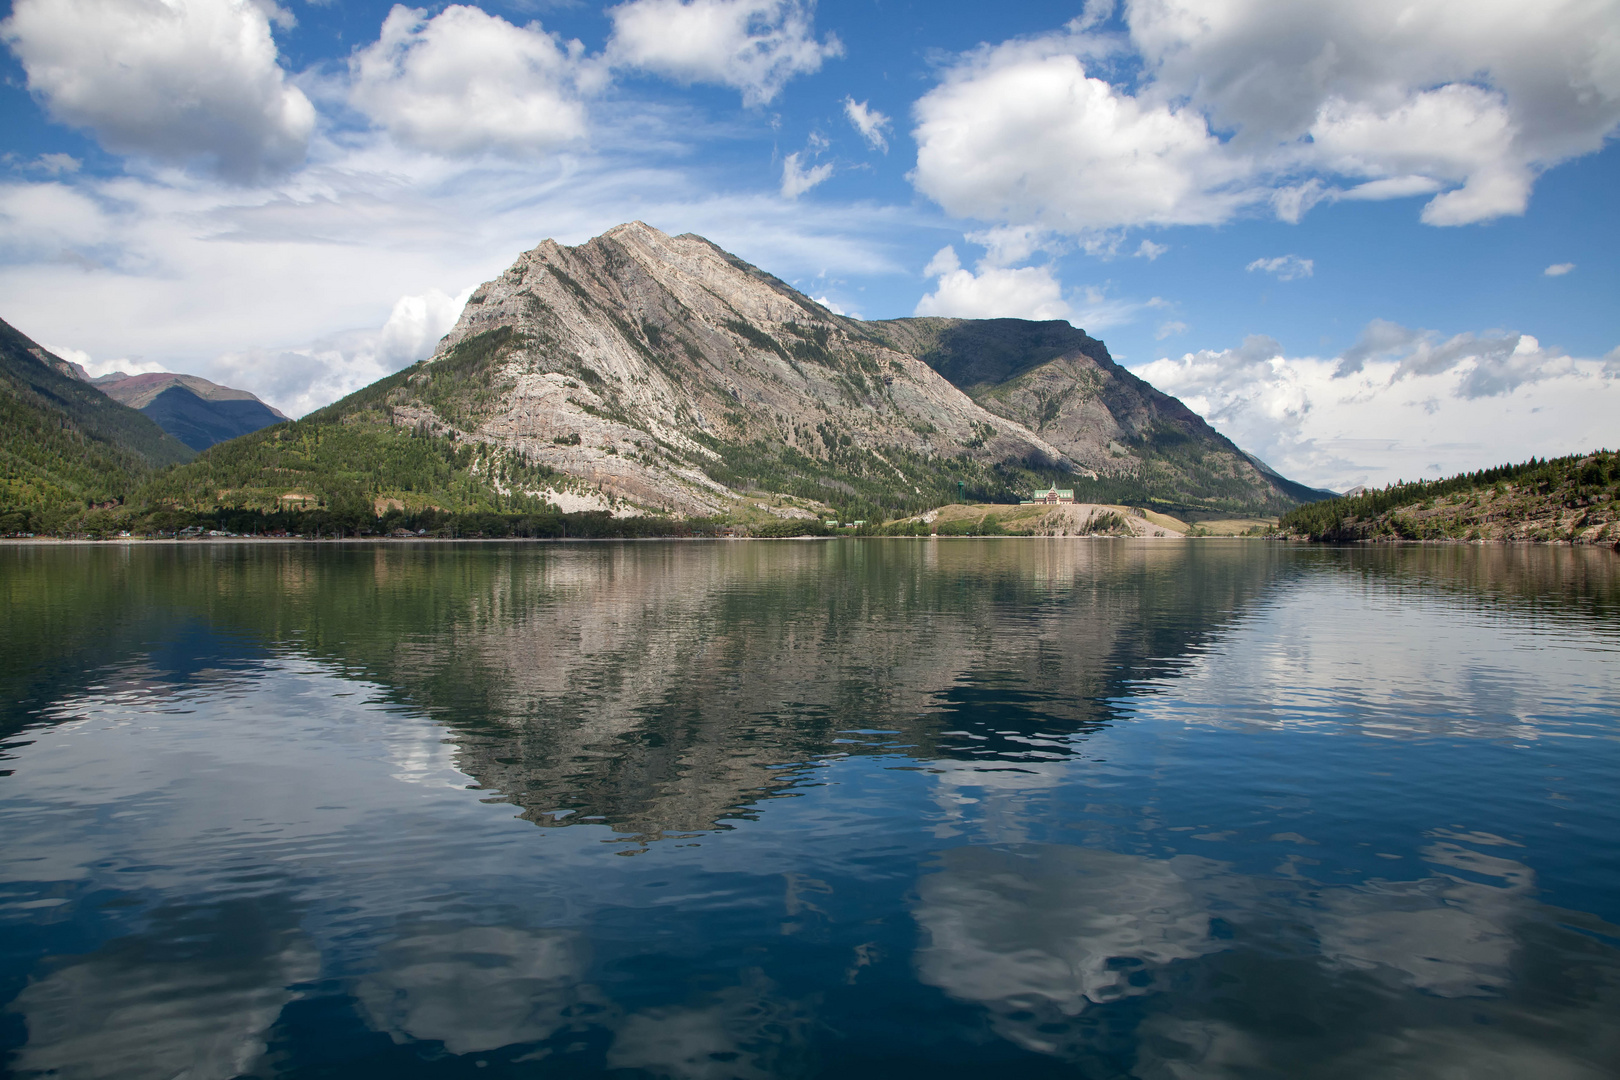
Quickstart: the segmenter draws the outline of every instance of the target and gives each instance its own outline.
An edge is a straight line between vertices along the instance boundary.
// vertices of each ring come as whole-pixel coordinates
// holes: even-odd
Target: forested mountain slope
[[[1591,454],[1528,461],[1432,481],[1394,484],[1384,489],[1302,506],[1281,517],[1280,527],[1285,533],[1325,541],[1395,540],[1530,541],[1610,544],[1620,541],[1620,455],[1605,450]]]
[[[46,529],[55,517],[76,513],[91,505],[122,501],[153,469],[189,460],[194,453],[141,413],[114,401],[73,375],[69,363],[50,353],[8,324],[0,320],[0,513],[13,517],[0,530],[13,531],[26,527],[23,517]]]

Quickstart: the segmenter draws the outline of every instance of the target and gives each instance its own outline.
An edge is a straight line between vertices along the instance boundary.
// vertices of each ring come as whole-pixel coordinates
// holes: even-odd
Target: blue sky
[[[670,232],[697,231],[847,313],[884,318],[922,313],[1066,318],[1105,340],[1117,358],[1294,478],[1340,488],[1620,443],[1620,212],[1620,0],[1320,0],[1142,0],[1062,4],[902,3],[867,0],[627,0],[616,5],[536,0],[413,9],[382,3],[225,0],[13,0],[1,25],[0,317],[93,370],[184,370],[250,389],[294,415],[428,354],[469,290],[547,236],[573,244],[635,217]]]

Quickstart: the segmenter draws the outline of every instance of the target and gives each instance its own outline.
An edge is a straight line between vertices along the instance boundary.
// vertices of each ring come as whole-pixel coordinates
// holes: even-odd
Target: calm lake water
[[[14,546],[0,547],[0,1070],[17,1077],[1047,1077],[1603,1077],[1620,1072],[1620,557],[1606,550],[1407,547],[1357,551],[1236,541],[845,540],[763,543]]]

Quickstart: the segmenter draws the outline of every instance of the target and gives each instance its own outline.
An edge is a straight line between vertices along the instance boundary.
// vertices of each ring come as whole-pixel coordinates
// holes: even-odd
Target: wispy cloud
[[[1272,274],[1282,281],[1290,281],[1313,276],[1314,260],[1304,259],[1292,254],[1270,258],[1263,258],[1252,261],[1245,267],[1248,272],[1260,271]]]
[[[1543,272],[1545,276],[1554,277],[1564,276],[1576,269],[1576,264],[1571,262],[1549,265]]]
[[[783,162],[780,192],[784,198],[795,200],[802,194],[830,178],[835,170],[833,164],[827,163],[811,166],[807,168],[800,165],[800,153],[796,152],[788,155]]]
[[[877,110],[869,108],[867,102],[857,102],[851,97],[846,97],[844,104],[846,116],[870,147],[888,153],[888,143],[885,133],[891,123],[890,117]]]

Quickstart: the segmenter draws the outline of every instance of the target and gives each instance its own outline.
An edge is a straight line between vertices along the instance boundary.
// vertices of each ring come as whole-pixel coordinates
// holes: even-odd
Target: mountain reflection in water
[[[0,1069],[22,1076],[153,1077],[479,1075],[768,1076],[1613,1076],[1620,1057],[1620,814],[1612,798],[1620,685],[1620,559],[1605,551],[1445,548],[1338,550],[1237,542],[958,540],[747,543],[48,546],[0,549],[0,804],[9,825],[0,878]]]

